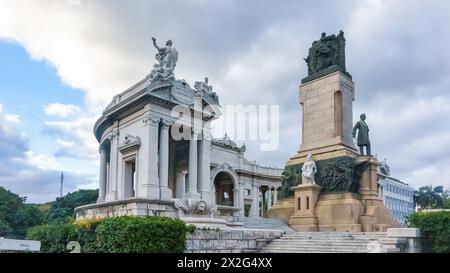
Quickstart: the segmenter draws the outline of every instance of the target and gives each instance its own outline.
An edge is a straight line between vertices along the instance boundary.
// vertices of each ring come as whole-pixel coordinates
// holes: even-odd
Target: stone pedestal
[[[359,232],[363,231],[360,222],[360,217],[364,212],[364,208],[359,196],[357,194],[347,193],[339,193],[337,194],[329,194],[320,196],[320,198],[316,206],[316,213],[319,223],[318,228],[320,232]]]
[[[295,194],[294,205],[295,203],[294,213],[291,217],[289,221],[289,225],[295,230],[304,232],[313,231],[318,231],[317,227],[318,225],[318,220],[316,216],[315,209],[317,201],[318,201],[321,188],[320,186],[313,184],[304,184],[293,188]]]
[[[297,154],[288,161],[288,165],[293,165],[303,163],[308,151],[313,154],[315,160],[321,160],[338,157],[347,156],[355,157],[358,153],[353,141],[352,132],[353,122],[352,115],[353,111],[352,106],[355,98],[354,85],[353,81],[345,74],[339,71],[336,71],[315,80],[305,83],[300,86],[300,103],[302,106],[302,143]]]
[[[362,156],[357,157],[357,163],[363,163],[368,164],[368,166],[362,175],[360,183],[360,190],[361,200],[365,209],[360,221],[363,227],[363,230],[367,232],[384,232],[389,228],[399,227],[399,225],[392,216],[390,212],[385,206],[382,201],[378,196],[378,182],[377,169],[378,163],[375,157]]]
[[[267,218],[272,219],[279,219],[287,223],[289,223],[290,217],[294,214],[295,210],[295,204],[294,206],[295,199],[296,198],[293,197],[289,198],[279,199],[270,210],[267,211]]]

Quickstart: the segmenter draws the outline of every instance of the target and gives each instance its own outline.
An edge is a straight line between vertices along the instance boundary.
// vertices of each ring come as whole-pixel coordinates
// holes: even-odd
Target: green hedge
[[[195,227],[187,226],[184,222],[174,219],[162,217],[137,217],[125,216],[123,217],[110,218],[103,220],[85,221],[69,223],[57,223],[40,226],[29,229],[28,234],[28,239],[41,241],[41,251],[48,253],[59,253],[70,252],[66,248],[68,242],[73,241],[80,242],[82,253],[94,253],[98,252],[109,253],[181,253],[185,251],[186,247],[186,233],[194,231]]]
[[[32,240],[36,240],[41,242],[41,252],[48,253],[60,253],[67,252],[66,249],[68,242],[77,240],[77,230],[76,226],[70,223],[59,223],[57,224],[48,224],[34,227],[29,229],[27,233],[27,238]]]
[[[409,217],[410,227],[421,228],[422,235],[425,242],[425,247],[430,246],[433,252],[440,253],[450,253],[450,212],[446,211],[442,211],[440,212],[422,212],[414,214]]]

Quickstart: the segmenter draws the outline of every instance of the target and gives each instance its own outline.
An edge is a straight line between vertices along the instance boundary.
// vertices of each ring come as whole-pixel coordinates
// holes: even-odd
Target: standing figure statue
[[[357,144],[360,149],[360,154],[364,156],[364,147],[366,147],[367,156],[371,156],[371,146],[369,138],[369,128],[366,122],[365,123],[366,117],[364,113],[360,115],[360,121],[357,122],[353,129],[353,138],[356,138],[356,133],[358,129]]]
[[[155,64],[149,76],[151,81],[160,80],[164,81],[171,80],[175,80],[174,72],[178,58],[178,53],[176,49],[172,47],[172,41],[168,40],[166,43],[166,47],[159,47],[156,43],[156,38],[152,37],[153,44],[158,51],[155,57],[159,64]]]
[[[312,159],[312,154],[309,152],[307,156],[306,162],[303,164],[302,169],[302,184],[316,184],[315,180],[315,176],[317,172],[317,167],[315,163]]]

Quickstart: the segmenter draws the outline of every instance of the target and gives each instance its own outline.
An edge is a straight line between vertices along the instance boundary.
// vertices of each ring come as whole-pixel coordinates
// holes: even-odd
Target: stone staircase
[[[382,239],[386,237],[386,233],[356,233],[334,232],[318,232],[312,233],[298,232],[293,234],[287,234],[278,239],[274,240],[262,248],[261,252],[264,253],[361,253],[380,252],[378,240]]]
[[[243,224],[244,224],[244,228],[252,229],[271,230],[280,230],[284,231],[286,235],[294,235],[295,231],[292,229],[285,223],[281,220],[275,219],[271,219],[255,217],[244,217],[240,219]]]

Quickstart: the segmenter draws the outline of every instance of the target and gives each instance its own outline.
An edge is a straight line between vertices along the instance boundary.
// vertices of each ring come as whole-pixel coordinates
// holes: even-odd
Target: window
[[[298,210],[301,210],[301,198],[298,198],[297,202],[298,200],[298,205],[297,203]]]
[[[136,197],[136,163],[135,159],[132,159],[125,162],[124,175],[124,181],[125,185],[124,190],[124,197],[127,198],[131,198]]]
[[[310,208],[310,198],[309,197],[305,197],[307,198],[307,203],[306,204],[307,208],[305,209],[309,210]]]

